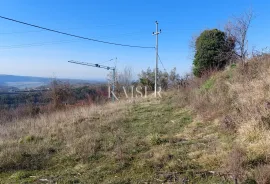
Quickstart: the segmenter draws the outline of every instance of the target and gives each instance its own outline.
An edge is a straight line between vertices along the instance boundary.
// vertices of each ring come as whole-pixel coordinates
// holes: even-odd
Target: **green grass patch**
[[[207,80],[205,82],[201,87],[202,90],[206,90],[207,91],[213,88],[213,87],[215,83],[215,79],[216,78],[212,77]]]

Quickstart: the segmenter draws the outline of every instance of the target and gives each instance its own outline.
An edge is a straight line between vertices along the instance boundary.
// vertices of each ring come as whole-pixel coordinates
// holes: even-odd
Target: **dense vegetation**
[[[171,88],[176,88],[182,86],[182,87],[186,85],[186,83],[185,83],[188,76],[182,76],[182,77],[177,73],[176,68],[173,68],[170,72],[158,70],[157,79],[158,77],[157,85],[160,86],[165,92],[168,88],[173,89]],[[155,71],[148,68],[145,72],[144,70],[137,76],[139,76],[139,80],[137,83],[137,85],[146,86],[148,87],[148,89],[154,90],[155,78]]]
[[[21,105],[31,104],[40,105],[48,104],[51,100],[52,96],[51,91],[41,92],[34,92],[28,92],[14,93],[8,94],[8,93],[0,95],[0,106],[3,108],[13,108],[17,107]],[[78,101],[83,100],[90,99],[93,101],[97,101],[97,98],[101,97],[106,97],[107,95],[107,87],[105,86],[97,87],[85,86],[81,86],[83,87],[79,87],[67,89],[70,93],[69,95],[71,99],[68,101],[72,104],[74,104]],[[63,103],[69,100],[65,99],[60,103]],[[64,94],[67,95],[69,94]]]
[[[39,92],[35,92],[37,93],[30,93],[12,94],[4,94],[0,95],[0,107],[3,108],[15,108],[19,106],[19,105],[30,104],[28,103],[35,104],[41,104],[48,103],[49,101],[49,100],[45,98],[43,93]]]
[[[234,39],[231,37],[227,37],[225,33],[219,30],[215,29],[211,30],[206,30],[200,34],[196,41],[195,50],[196,50],[195,57],[193,63],[194,67],[193,70],[194,75],[199,77],[203,75],[205,72],[210,71],[224,69],[224,68],[232,58],[233,56],[233,51],[235,46]]]
[[[13,119],[21,118],[26,117],[32,117],[36,116],[40,114],[48,113],[57,110],[67,108],[78,105],[82,105],[101,104],[107,101],[107,86],[102,84],[100,85],[85,86],[75,87],[69,84],[58,81],[54,81],[51,85],[51,90],[47,91],[33,91],[18,93],[8,93],[0,95],[0,111],[1,115],[0,120],[0,124]]]

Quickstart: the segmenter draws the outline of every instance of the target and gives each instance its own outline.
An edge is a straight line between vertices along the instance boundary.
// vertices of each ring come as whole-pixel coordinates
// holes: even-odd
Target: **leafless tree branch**
[[[246,58],[248,57],[248,41],[247,34],[251,24],[254,18],[254,13],[251,8],[250,10],[247,11],[242,15],[238,17],[233,17],[232,21],[229,21],[225,26],[225,31],[228,37],[232,37],[234,40],[236,45],[235,48],[235,55],[240,58],[243,64],[246,62]]]

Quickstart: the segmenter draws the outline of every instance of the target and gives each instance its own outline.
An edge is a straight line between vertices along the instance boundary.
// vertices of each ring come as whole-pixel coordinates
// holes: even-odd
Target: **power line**
[[[0,35],[6,35],[19,34],[34,33],[46,32],[46,30],[38,30],[40,31],[35,30],[37,31],[31,30],[27,31],[22,31],[6,32],[0,32]],[[121,34],[116,34],[119,35],[128,35],[128,34],[130,35],[136,33],[134,34],[138,33],[142,33],[142,31],[135,31],[137,32],[133,32]],[[75,30],[88,29],[86,28],[71,28],[67,29],[61,29],[64,30]]]
[[[27,30],[23,31],[19,31],[5,32],[0,32],[0,35],[7,35],[16,34],[20,34],[35,33],[44,32],[47,30],[42,30],[38,31],[34,30]],[[175,32],[175,30],[179,30],[183,31],[188,30],[201,30],[204,28],[174,28],[173,30],[171,29],[161,30],[164,32]],[[80,30],[84,29],[86,30],[89,28],[66,28],[64,29],[60,29],[63,30]],[[95,28],[110,26],[115,26],[113,25],[106,25],[102,26],[95,26]],[[138,31],[134,33],[141,32],[142,32],[142,31]]]
[[[74,41],[76,40],[55,40],[57,41],[48,42],[44,42],[28,43],[22,44],[10,45],[0,46],[0,50],[13,49],[29,47],[41,46],[48,45],[61,44],[65,43],[78,42],[78,40]],[[134,32],[132,33],[128,33],[120,34],[118,35],[125,36],[133,35],[140,32]],[[116,38],[114,37],[106,37],[109,38]]]
[[[106,25],[96,25],[92,26],[89,28],[83,27],[79,28],[77,27],[61,29],[62,30],[76,30],[87,29],[107,27],[120,26],[125,25],[127,24],[108,24]],[[0,32],[0,34],[21,34],[28,33],[39,32],[43,32],[47,30],[34,31],[36,30],[24,30],[26,31],[21,31],[5,32]]]
[[[164,66],[162,61],[161,60],[159,54],[158,56],[159,60],[165,72],[167,72],[167,71]]]
[[[114,45],[126,47],[141,48],[146,49],[150,49],[150,48],[152,49],[156,47],[137,46],[133,45],[123,44],[111,42],[99,40],[91,38],[89,38],[85,37],[72,34],[59,31],[43,27],[37,25],[31,24],[24,22],[9,18],[1,16],[0,17],[0,18],[11,21],[22,24],[41,29],[53,32],[60,34],[69,36],[78,38],[86,40],[88,40],[101,43]]]

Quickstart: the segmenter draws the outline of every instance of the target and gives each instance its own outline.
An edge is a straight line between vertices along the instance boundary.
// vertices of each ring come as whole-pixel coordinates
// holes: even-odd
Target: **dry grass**
[[[216,162],[221,170],[228,170],[227,162],[233,158],[227,153],[234,152],[236,145],[244,149],[245,154],[242,168],[243,172],[238,177],[244,179],[254,175],[254,170],[260,165],[268,164],[270,151],[270,97],[270,55],[265,55],[250,59],[246,65],[240,65],[227,67],[225,71],[212,73],[210,77],[202,79],[191,78],[189,82],[191,84],[189,87],[181,89],[177,92],[172,97],[179,107],[183,107],[191,109],[197,114],[197,121],[186,127],[184,131],[180,133],[183,136],[195,139],[206,138],[212,136],[211,140],[216,140],[217,144],[212,141],[208,149],[204,150],[196,150],[193,154],[200,163],[204,163],[205,166],[209,165],[214,166]],[[215,152],[208,151],[214,148]]]
[[[41,115],[36,118],[28,118],[2,125],[0,125],[0,133],[1,147],[8,145],[8,149],[12,150],[14,151],[7,151],[10,158],[16,158],[15,154],[23,152],[24,144],[31,145],[32,142],[35,146],[29,150],[34,153],[39,150],[39,146],[43,148],[50,147],[50,145],[54,146],[52,143],[58,144],[64,142],[66,146],[65,151],[69,154],[79,153],[84,155],[84,152],[89,153],[95,153],[95,149],[98,147],[98,143],[100,139],[100,132],[94,132],[98,128],[109,126],[110,130],[113,134],[117,134],[118,129],[114,131],[113,122],[117,121],[123,117],[126,109],[124,105],[120,103],[115,104],[109,104],[105,106],[99,106],[83,107],[66,111],[61,111],[47,115]],[[10,159],[3,159],[7,156],[3,152],[0,156],[0,160],[10,161]],[[4,161],[0,163],[0,168],[3,168]],[[119,113],[114,113],[116,111]]]
[[[38,182],[45,177],[49,182],[66,183],[88,183],[89,179],[92,183],[112,183],[151,182],[164,181],[162,182],[180,181],[182,177],[193,177],[187,173],[200,171],[202,166],[197,162],[190,159],[187,153],[196,149],[197,145],[205,147],[204,145],[200,145],[203,140],[185,140],[177,134],[186,126],[192,122],[192,117],[190,112],[184,109],[180,109],[175,106],[166,98],[160,100],[150,99],[144,99],[140,101],[128,102],[122,102],[100,106],[85,107],[72,110],[53,113],[49,115],[42,115],[36,118],[25,119],[1,125],[0,141],[0,175],[2,178],[0,181],[5,183]],[[213,177],[205,178],[194,178],[195,181],[212,181]]]
[[[256,177],[255,177],[258,184],[269,184],[270,182],[270,166],[268,165],[264,165],[266,166],[260,166],[256,169],[255,174],[256,172]]]
[[[190,79],[188,87],[164,94],[162,100],[148,99],[131,102],[122,102],[100,106],[84,107],[16,121],[0,125],[0,171],[5,182],[18,181],[30,181],[29,175],[35,175],[38,179],[45,177],[58,183],[75,182],[86,183],[90,180],[94,183],[126,183],[143,182],[154,183],[179,182],[188,179],[195,183],[232,183],[233,179],[241,182],[255,180],[259,183],[268,183],[264,178],[268,178],[270,147],[270,92],[270,58],[268,55],[251,59],[246,66],[228,67],[225,71],[213,73],[209,78],[199,79]],[[34,178],[32,182],[38,182]]]

